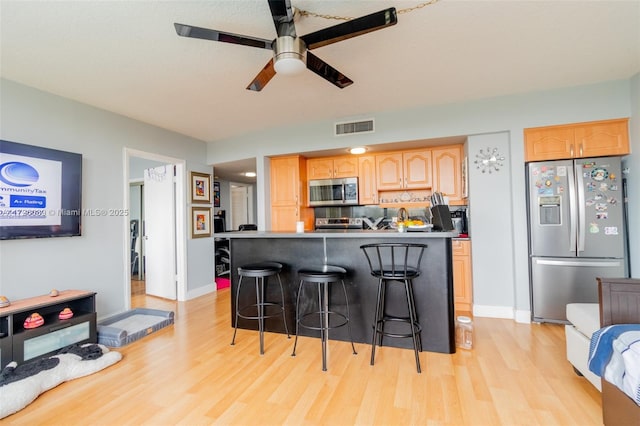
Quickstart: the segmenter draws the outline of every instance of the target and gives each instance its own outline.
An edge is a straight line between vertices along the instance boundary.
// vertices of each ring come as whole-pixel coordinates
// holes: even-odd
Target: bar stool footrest
[[[256,320],[261,318],[265,319],[267,318],[280,317],[284,311],[284,309],[279,303],[275,303],[266,302],[262,304],[265,311],[263,315],[261,316],[258,315],[258,305],[256,304],[248,305],[241,308],[238,312],[238,317],[245,319]],[[266,313],[266,308],[273,308],[277,306],[277,312],[271,313]],[[250,311],[255,311],[255,315],[250,315],[245,312]]]
[[[414,322],[413,325],[414,331],[405,333],[395,333],[383,331],[382,327],[385,322],[402,322],[411,325],[411,322],[409,318],[393,317],[385,317],[377,322],[377,327],[373,327],[376,333],[383,336],[387,337],[398,338],[412,338],[414,334],[419,334],[422,330],[420,323]]]
[[[300,326],[308,329],[317,330],[328,330],[338,328],[347,325],[349,319],[343,314],[338,312],[330,311],[326,312],[329,316],[329,323],[331,323],[330,318],[339,318],[343,321],[337,324],[331,325],[327,328],[328,327],[309,325],[308,321],[305,325],[304,320],[308,317],[314,317],[319,320],[319,315],[324,315],[324,312],[316,311],[317,312],[312,312],[302,315],[299,321]]]

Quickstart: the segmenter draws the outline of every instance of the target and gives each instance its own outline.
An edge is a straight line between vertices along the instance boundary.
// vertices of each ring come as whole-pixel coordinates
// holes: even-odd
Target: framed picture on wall
[[[211,178],[209,174],[195,172],[191,172],[191,201],[195,203],[211,203],[211,189],[210,180]]]
[[[191,227],[192,231],[191,234],[192,238],[211,237],[211,207],[192,207],[192,212]]]
[[[220,207],[220,183],[216,181],[215,183],[214,181],[214,207]]]

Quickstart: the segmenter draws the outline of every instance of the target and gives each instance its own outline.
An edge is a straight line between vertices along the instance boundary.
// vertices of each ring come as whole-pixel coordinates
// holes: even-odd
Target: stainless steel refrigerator
[[[626,230],[623,216],[624,202],[622,190],[621,161],[618,156],[527,163],[530,278],[533,322],[566,322],[566,304],[571,303],[598,302],[597,277],[627,277],[625,257]]]

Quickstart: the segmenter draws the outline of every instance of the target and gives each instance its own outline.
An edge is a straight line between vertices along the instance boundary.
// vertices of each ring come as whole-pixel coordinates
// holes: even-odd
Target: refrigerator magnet
[[[607,235],[618,235],[618,227],[605,227],[604,230],[604,234]]]
[[[596,181],[601,181],[605,180],[608,176],[608,172],[606,169],[602,168],[596,168],[591,171],[591,178]]]
[[[567,170],[566,166],[558,166],[557,169],[557,176],[567,176]]]
[[[599,233],[599,227],[597,223],[590,223],[589,228],[589,232],[593,234],[598,233]]]
[[[596,219],[600,220],[604,220],[608,219],[608,212],[599,212],[597,213],[596,214]]]

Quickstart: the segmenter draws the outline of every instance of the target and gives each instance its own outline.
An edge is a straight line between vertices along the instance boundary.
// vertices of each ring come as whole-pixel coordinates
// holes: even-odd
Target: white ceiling
[[[627,78],[640,71],[640,0],[601,1],[524,1],[442,0],[408,13],[400,13],[395,26],[313,50],[315,54],[355,81],[342,91],[309,71],[293,78],[277,74],[260,93],[244,89],[272,56],[268,50],[177,36],[172,23],[176,22],[268,39],[276,38],[267,0],[151,1],[18,1],[0,0],[1,77],[206,141],[228,140],[242,133],[307,121],[334,120],[421,105],[434,105]],[[291,0],[294,7],[316,13],[356,17],[394,6],[399,10],[419,5],[419,1],[389,0]],[[295,24],[299,36],[342,22],[303,16]]]

